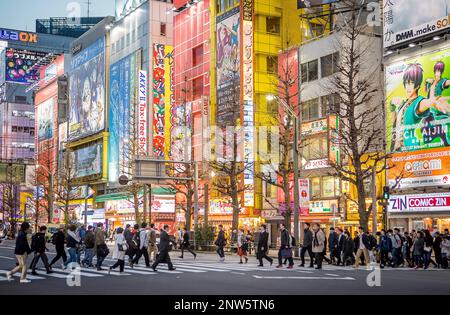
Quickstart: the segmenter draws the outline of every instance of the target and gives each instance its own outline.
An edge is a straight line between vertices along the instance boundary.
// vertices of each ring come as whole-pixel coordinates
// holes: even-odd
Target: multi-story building
[[[78,18],[60,17],[52,17],[48,19],[36,19],[36,33],[55,35],[78,38],[102,20],[105,17],[82,17]]]
[[[389,203],[387,207],[389,226],[410,231],[424,229],[441,231],[450,228],[450,159],[449,116],[450,108],[446,99],[450,94],[450,57],[450,45],[446,42],[450,32],[449,21],[449,5],[445,1],[425,2],[415,1],[384,1],[385,16],[392,17],[384,22],[384,55],[386,108],[387,150],[391,155],[387,178],[391,192]],[[400,23],[401,17],[415,15],[417,19]]]

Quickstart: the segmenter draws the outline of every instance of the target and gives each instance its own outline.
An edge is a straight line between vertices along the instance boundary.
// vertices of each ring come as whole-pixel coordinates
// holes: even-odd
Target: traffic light
[[[390,190],[389,186],[384,186],[383,189],[383,198],[381,199],[385,200],[389,200],[389,196]]]

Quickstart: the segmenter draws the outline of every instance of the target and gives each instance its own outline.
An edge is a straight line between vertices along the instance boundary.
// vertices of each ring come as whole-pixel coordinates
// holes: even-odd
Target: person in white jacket
[[[449,264],[448,264],[450,257],[450,236],[448,236],[444,238],[440,245],[441,249],[442,263],[443,268],[446,269],[447,269]]]
[[[119,227],[116,232],[115,243],[115,245],[112,258],[117,260],[117,262],[113,265],[109,267],[108,273],[110,273],[112,269],[114,269],[118,267],[120,267],[119,271],[122,273],[124,271],[125,261],[125,253],[127,249],[127,243],[124,236],[123,235],[123,228]]]

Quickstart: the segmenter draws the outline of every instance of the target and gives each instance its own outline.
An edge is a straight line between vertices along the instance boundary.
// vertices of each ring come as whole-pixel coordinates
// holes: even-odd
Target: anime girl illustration
[[[450,105],[449,103],[450,97],[437,97],[429,98],[419,95],[419,91],[423,81],[423,70],[421,64],[415,63],[409,65],[404,72],[403,77],[403,86],[407,96],[407,100],[401,101],[397,98],[392,100],[391,105],[391,110],[395,111],[393,130],[393,140],[391,146],[392,151],[402,151],[403,147],[412,149],[424,143],[428,143],[427,135],[428,129],[420,129],[415,126],[422,125],[431,114],[431,110],[447,115],[450,114]],[[433,128],[425,124],[425,128]]]

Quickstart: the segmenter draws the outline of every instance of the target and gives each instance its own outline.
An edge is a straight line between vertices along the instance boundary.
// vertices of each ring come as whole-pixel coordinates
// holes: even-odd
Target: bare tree
[[[61,209],[64,214],[64,223],[68,224],[70,220],[70,215],[69,211],[70,201],[75,198],[73,190],[74,190],[75,170],[74,162],[70,151],[64,152],[61,164],[58,169],[58,173],[57,182],[55,186],[55,191],[56,201],[58,205]]]
[[[251,165],[248,161],[249,156],[241,154],[243,141],[243,123],[240,123],[240,110],[243,106],[240,99],[240,93],[239,82],[233,79],[227,100],[232,122],[227,126],[222,125],[217,127],[215,135],[215,142],[216,146],[215,153],[215,157],[209,164],[209,168],[213,170],[217,175],[213,183],[213,187],[223,196],[231,198],[233,213],[232,230],[237,229],[239,224],[239,216],[243,202],[243,194],[248,188],[242,181],[245,171],[249,169]],[[233,71],[233,78],[237,74]]]
[[[20,210],[19,187],[20,181],[18,181],[17,166],[12,163],[7,163],[5,172],[6,170],[5,178],[4,182],[0,183],[0,187],[2,195],[0,209],[2,213],[4,218],[8,218],[11,228],[12,237],[14,237],[15,232],[17,223],[19,219]]]
[[[264,165],[267,167],[255,175],[265,182],[282,190],[284,195],[284,215],[286,227],[290,230],[291,222],[291,216],[293,211],[290,193],[292,189],[290,182],[291,176],[294,170],[292,156],[293,151],[294,123],[294,119],[290,113],[286,113],[286,109],[281,106],[277,106],[278,115],[275,115],[272,119],[272,125],[278,126],[278,135],[269,141],[272,146],[276,144],[277,139],[279,145],[269,149],[272,150],[276,149],[276,155],[272,154],[264,155],[264,152],[259,152],[260,157],[267,157]],[[278,105],[280,101],[289,107],[293,113],[298,113],[299,108],[298,103],[299,88],[298,69],[298,61],[294,61],[291,55],[297,51],[293,49],[291,52],[287,51],[281,55],[285,58],[280,58],[281,62],[278,66],[277,79],[274,83],[277,91],[276,97],[269,98],[269,102],[273,102]],[[264,197],[271,207],[278,210],[279,213],[281,209],[280,205],[273,204],[268,198]],[[266,133],[267,137],[272,137],[272,133]]]
[[[57,157],[53,156],[54,152],[53,148],[54,148],[52,141],[46,141],[38,144],[38,151],[36,159],[38,165],[35,170],[34,179],[37,185],[37,187],[42,186],[44,191],[40,205],[38,212],[43,210],[47,217],[47,222],[51,224],[52,216],[50,203],[53,203],[54,199],[53,197],[55,192],[55,183],[54,179],[56,174],[57,164],[56,158]],[[40,217],[41,213],[37,216]]]
[[[355,185],[357,194],[355,198],[347,197],[357,205],[360,225],[367,231],[371,210],[366,204],[366,198],[370,197],[364,188],[364,182],[373,178],[374,174],[384,172],[386,168],[385,138],[383,120],[384,115],[381,84],[381,58],[376,56],[381,50],[380,39],[373,35],[366,33],[364,24],[359,22],[359,16],[362,8],[359,0],[344,0],[340,3],[348,9],[345,18],[345,22],[336,34],[336,49],[339,53],[339,62],[335,63],[336,72],[327,82],[328,90],[338,96],[340,107],[332,106],[328,109],[331,114],[336,116],[339,122],[339,126],[336,131],[336,137],[332,138],[332,143],[339,146],[342,161],[329,161],[337,176],[343,180]]]

